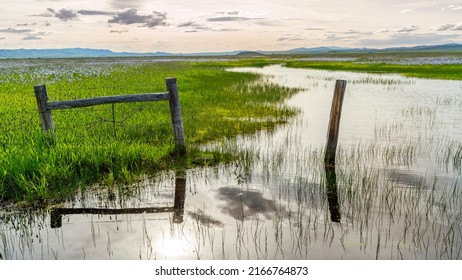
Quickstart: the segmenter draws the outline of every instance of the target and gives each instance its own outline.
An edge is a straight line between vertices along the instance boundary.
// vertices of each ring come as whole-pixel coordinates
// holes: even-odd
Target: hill
[[[266,55],[260,52],[252,51],[244,51],[240,52],[236,54],[235,55],[235,56],[246,57],[265,57]]]

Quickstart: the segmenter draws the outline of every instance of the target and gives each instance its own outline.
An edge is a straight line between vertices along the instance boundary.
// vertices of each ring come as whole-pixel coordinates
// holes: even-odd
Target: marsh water
[[[286,102],[300,110],[299,114],[273,131],[262,131],[254,135],[225,140],[209,145],[242,153],[241,159],[230,164],[146,176],[139,182],[129,186],[91,186],[68,202],[45,209],[24,211],[3,211],[0,218],[0,254],[3,259],[290,259],[462,259],[462,190],[461,183],[462,133],[462,82],[405,78],[401,76],[284,68],[280,65],[261,68],[242,68],[229,71],[249,71],[262,74],[261,83],[275,83],[300,89],[300,93]],[[343,105],[336,167],[326,168],[323,160],[331,102],[336,78],[348,81]]]

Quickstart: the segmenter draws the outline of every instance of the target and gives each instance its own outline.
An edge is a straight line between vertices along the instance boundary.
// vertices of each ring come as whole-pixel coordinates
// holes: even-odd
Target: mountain
[[[0,49],[0,58],[71,58],[94,57],[112,57],[135,56],[172,56],[173,54],[163,52],[147,53],[118,52],[114,52],[109,50],[103,49],[77,48],[67,48],[63,49],[16,49],[12,50]]]
[[[308,48],[300,48],[289,50],[282,53],[293,54],[314,54],[337,53],[373,53],[396,52],[437,52],[462,51],[462,44],[452,43],[451,44],[435,45],[424,45],[409,47],[396,47],[380,49],[364,48],[348,48],[330,47]]]
[[[335,52],[348,52],[355,49],[349,48],[344,48],[329,46],[331,47],[323,47],[307,48],[303,47],[301,48],[297,48],[285,51],[264,52],[262,53],[269,54],[288,54],[292,55],[313,54],[321,54]]]
[[[433,52],[440,51],[438,52],[453,51],[462,51],[462,44],[452,43],[451,44],[435,45],[425,45],[410,47],[403,47],[387,48],[382,50],[378,50],[376,51],[383,52]]]
[[[396,52],[462,52],[462,44],[451,43],[453,44],[435,45],[425,45],[410,47],[400,47],[379,49],[363,48],[345,48],[332,46],[326,47],[305,48],[305,47],[281,51],[254,51],[244,50],[225,52],[180,53],[154,52],[139,53],[131,52],[115,52],[104,49],[76,48],[54,49],[13,49],[15,50],[0,49],[0,58],[70,58],[93,57],[124,57],[145,56],[168,57],[181,57],[204,56],[253,56],[276,55],[301,55],[318,54],[341,53],[373,53]]]

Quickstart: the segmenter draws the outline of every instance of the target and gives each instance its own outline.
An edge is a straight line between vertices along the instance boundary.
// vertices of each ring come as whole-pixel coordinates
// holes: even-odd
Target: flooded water
[[[296,69],[289,69],[277,65],[263,68],[244,68],[231,71],[250,71],[264,74],[261,82],[276,83],[302,90],[287,103],[300,109],[299,115],[275,131],[262,131],[255,135],[231,139],[222,144],[224,148],[244,152],[243,159],[228,165],[165,173],[149,177],[131,186],[106,187],[94,186],[79,194],[71,201],[46,210],[2,213],[0,221],[0,251],[2,259],[289,259],[462,259],[462,203],[461,170],[462,146],[462,82],[404,78],[400,76]],[[347,91],[344,99],[336,167],[325,168],[323,160],[331,102],[336,78],[347,80]]]

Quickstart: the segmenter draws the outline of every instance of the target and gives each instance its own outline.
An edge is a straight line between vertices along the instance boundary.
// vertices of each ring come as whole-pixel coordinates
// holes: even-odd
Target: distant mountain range
[[[215,56],[254,56],[277,55],[293,55],[316,54],[343,53],[373,53],[396,52],[458,52],[462,52],[462,44],[454,44],[434,45],[426,45],[410,47],[400,47],[379,49],[365,48],[352,48],[330,47],[302,48],[298,48],[282,51],[252,51],[244,50],[229,52],[215,52],[193,53],[178,53],[156,52],[137,53],[133,52],[115,52],[104,49],[76,48],[54,49],[14,49],[10,50],[4,49],[0,49],[0,58],[70,58],[93,57],[122,57],[145,56],[168,57]]]

